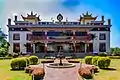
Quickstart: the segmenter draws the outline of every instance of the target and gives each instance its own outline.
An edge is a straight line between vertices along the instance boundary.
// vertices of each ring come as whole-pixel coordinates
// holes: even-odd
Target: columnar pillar
[[[47,53],[47,42],[43,43],[45,44],[44,53]]]
[[[85,54],[87,51],[87,43],[85,43]]]
[[[87,44],[87,53],[89,53],[89,44]]]
[[[76,53],[76,47],[75,43],[73,43],[74,50]]]
[[[35,43],[33,43],[33,53],[35,53]]]
[[[45,38],[48,39],[47,35],[47,31],[45,31]]]
[[[74,39],[75,35],[75,31],[73,31],[73,34],[72,39]]]

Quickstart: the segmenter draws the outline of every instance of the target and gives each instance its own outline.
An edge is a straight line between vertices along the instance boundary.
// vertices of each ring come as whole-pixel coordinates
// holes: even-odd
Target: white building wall
[[[103,43],[102,42],[106,43],[106,52],[110,53],[110,31],[90,31],[89,33],[95,34],[96,38],[90,42],[94,43],[93,44],[93,52],[98,53],[99,53],[99,43]],[[99,34],[101,33],[105,33],[106,35],[106,40],[99,40]]]
[[[32,32],[26,31],[9,31],[9,41],[10,45],[9,49],[9,53],[13,53],[13,43],[20,43],[20,52],[26,52],[26,49],[24,45],[25,44],[28,42],[31,42],[27,40],[26,41],[27,34]],[[20,40],[13,40],[13,34],[16,34],[14,33],[19,33],[20,35]]]

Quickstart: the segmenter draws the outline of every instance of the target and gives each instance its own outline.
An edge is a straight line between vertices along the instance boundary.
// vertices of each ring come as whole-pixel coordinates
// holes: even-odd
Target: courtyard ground
[[[11,71],[10,68],[10,60],[0,60],[0,79],[3,80],[31,80],[31,77],[23,71]],[[120,60],[118,59],[112,59],[111,62],[110,69],[108,70],[100,70],[100,72],[96,74],[95,75],[95,80],[120,80]],[[65,79],[60,79],[60,78],[63,74],[63,77],[68,76],[66,77],[71,78],[71,80],[78,80],[78,76],[76,72],[77,70],[76,66],[74,69],[70,69],[70,68],[64,70],[62,69],[54,69],[50,68],[49,71],[47,67],[46,69],[48,72],[46,73],[45,80],[48,80],[46,76],[49,75],[50,78],[48,79],[50,80],[51,77],[51,80],[67,80]],[[84,62],[85,61],[80,59],[80,61]],[[73,79],[72,78],[76,77],[77,78]],[[52,78],[54,77],[55,79]],[[56,74],[57,73],[59,74]]]

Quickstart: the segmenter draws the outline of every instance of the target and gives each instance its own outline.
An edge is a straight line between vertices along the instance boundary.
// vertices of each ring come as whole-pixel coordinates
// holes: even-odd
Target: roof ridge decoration
[[[86,14],[82,13],[83,17],[92,17],[92,12],[90,15],[87,10]]]
[[[63,17],[61,13],[60,12],[57,16],[57,19],[60,23],[63,19]]]
[[[38,19],[36,20],[40,21],[39,17],[40,15],[37,16],[37,12],[35,15],[32,10],[31,13],[32,14],[27,14],[27,17],[25,17],[22,15],[21,15],[24,20],[27,19]]]
[[[93,13],[89,14],[88,10],[86,13],[82,13],[82,17],[80,14],[80,20],[78,21],[81,21],[83,19],[92,19],[96,20],[97,18],[97,16],[93,17],[95,16],[92,16],[92,14]]]

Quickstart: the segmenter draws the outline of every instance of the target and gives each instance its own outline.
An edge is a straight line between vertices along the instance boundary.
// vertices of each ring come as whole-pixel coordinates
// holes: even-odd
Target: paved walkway
[[[76,67],[70,68],[61,68],[63,69],[59,68],[50,68],[46,66],[45,67],[45,76],[44,80],[82,80],[78,75],[78,69],[80,65],[81,64],[76,63]],[[57,59],[55,62],[59,62]],[[65,60],[62,61],[67,62]],[[45,65],[46,65],[46,64],[45,63]]]

